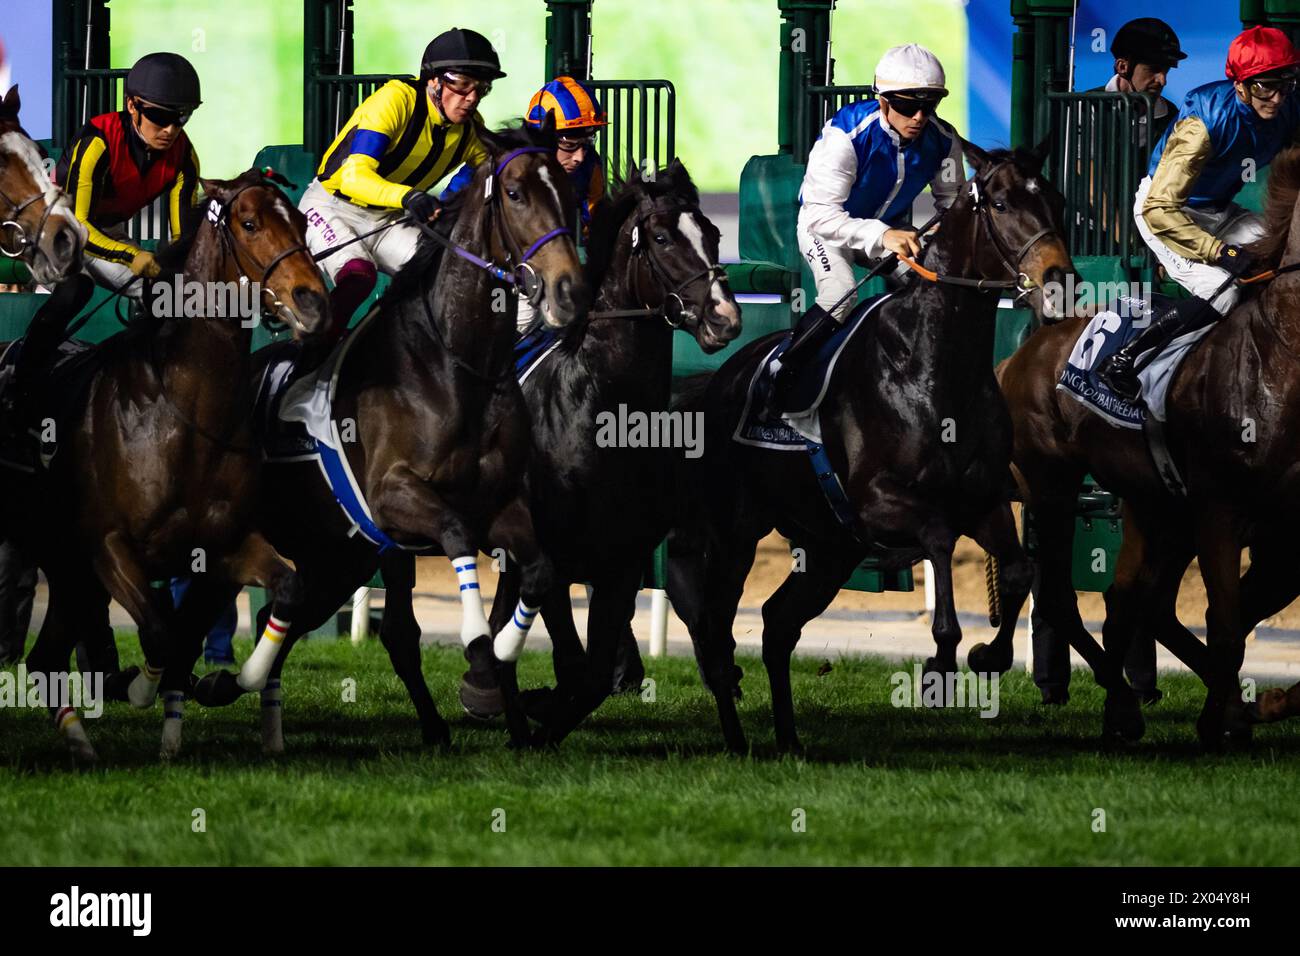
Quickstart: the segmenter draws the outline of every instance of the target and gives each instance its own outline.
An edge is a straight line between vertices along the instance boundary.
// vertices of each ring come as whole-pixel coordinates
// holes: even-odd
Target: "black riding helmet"
[[[1157,18],[1137,18],[1126,23],[1116,32],[1111,45],[1111,52],[1114,57],[1151,66],[1171,66],[1188,57],[1181,49],[1179,38],[1168,24]]]
[[[444,71],[463,73],[480,79],[493,80],[502,78],[508,75],[501,70],[498,55],[489,40],[481,34],[469,29],[454,28],[444,32],[433,39],[426,48],[422,59],[421,79],[429,79]]]
[[[182,55],[166,52],[159,52],[146,55],[136,62],[126,77],[125,92],[157,105],[180,111],[192,111],[201,104],[199,77],[193,66]]]

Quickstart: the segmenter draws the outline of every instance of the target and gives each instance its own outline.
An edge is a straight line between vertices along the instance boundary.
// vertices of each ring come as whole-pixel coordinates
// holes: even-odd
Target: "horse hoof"
[[[504,700],[500,687],[481,687],[469,682],[467,673],[462,679],[459,690],[459,699],[467,715],[476,720],[489,721],[504,713]]]
[[[1061,688],[1047,688],[1041,690],[1041,703],[1046,706],[1063,706],[1069,703],[1070,696],[1068,690]]]
[[[640,692],[645,678],[645,670],[638,660],[636,667],[624,672],[615,674],[611,691],[611,696]]]
[[[425,730],[422,735],[424,745],[443,751],[450,751],[452,747],[452,742],[449,728],[444,722],[441,727],[431,730]]]
[[[1164,692],[1158,688],[1153,687],[1138,692],[1143,706],[1152,706],[1159,703],[1164,698]]]
[[[226,707],[242,696],[245,691],[239,685],[235,676],[228,671],[221,670],[210,672],[193,684],[193,697],[203,707]]]
[[[98,756],[92,745],[87,741],[69,741],[69,750],[75,765],[80,768],[90,768],[98,764]]]
[[[981,674],[1003,674],[1010,669],[1012,662],[1005,654],[999,654],[988,644],[982,642],[974,645],[968,653],[967,663],[971,671]]]
[[[803,758],[806,754],[806,749],[797,736],[786,740],[778,740],[777,745],[777,752],[782,755]]]
[[[556,700],[558,695],[556,690],[549,687],[542,687],[520,692],[520,705],[526,717],[531,721],[545,725],[550,723]]]
[[[1103,736],[1115,738],[1128,742],[1136,742],[1142,738],[1146,727],[1135,697],[1121,701],[1108,694],[1105,702],[1103,716]]]
[[[1246,719],[1253,723],[1268,723],[1284,718],[1287,713],[1287,692],[1281,689],[1276,688],[1267,690],[1260,694],[1257,700],[1245,705],[1243,711]]]
[[[104,681],[104,695],[107,700],[118,702],[129,702],[129,686],[139,672],[140,668],[134,665],[126,669],[106,675]]]

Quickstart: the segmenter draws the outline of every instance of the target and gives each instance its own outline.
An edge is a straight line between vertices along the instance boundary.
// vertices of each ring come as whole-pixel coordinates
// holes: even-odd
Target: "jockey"
[[[1137,143],[1141,145],[1160,140],[1177,113],[1177,107],[1161,95],[1166,85],[1169,70],[1175,68],[1188,55],[1181,50],[1179,38],[1168,24],[1156,18],[1139,18],[1127,22],[1116,31],[1110,48],[1114,59],[1114,74],[1105,85],[1089,92],[1147,93],[1155,98],[1151,123],[1144,114],[1137,118]],[[1152,129],[1148,141],[1148,125]]]
[[[476,107],[490,91],[494,80],[504,77],[498,56],[488,39],[473,30],[455,28],[433,38],[423,54],[419,80],[394,79],[363,100],[331,144],[299,205],[308,221],[307,244],[314,255],[348,242],[336,253],[320,261],[334,285],[330,300],[333,317],[331,340],[343,332],[356,309],[373,291],[379,270],[392,275],[413,255],[421,235],[417,225],[399,221],[407,215],[420,222],[434,219],[441,205],[427,190],[463,161],[475,166],[489,155],[476,133],[483,125]],[[369,237],[349,242],[387,223],[394,225]]]
[[[199,78],[193,66],[181,55],[163,52],[143,56],[130,70],[125,81],[126,110],[92,117],[58,163],[54,179],[68,191],[76,216],[87,228],[86,269],[98,283],[141,301],[145,282],[131,282],[132,277],[156,278],[160,270],[154,255],[126,236],[123,224],[161,194],[167,193],[170,238],[180,238],[184,213],[195,201],[198,173],[198,156],[182,128],[201,102]]]
[[[199,79],[192,65],[182,55],[160,52],[144,56],[130,69],[125,82],[125,110],[93,116],[58,162],[53,179],[68,192],[76,217],[86,229],[85,274],[60,284],[29,323],[10,383],[0,400],[0,438],[16,438],[33,413],[37,380],[43,375],[69,323],[91,296],[94,281],[143,305],[146,282],[161,273],[156,257],[125,235],[124,222],[166,192],[170,237],[180,238],[188,209],[194,205],[198,176],[198,156],[182,128],[201,102]]]
[[[1150,349],[1156,351],[1178,334],[1227,314],[1240,298],[1234,284],[1223,285],[1250,272],[1257,262],[1244,246],[1265,236],[1263,221],[1232,201],[1247,179],[1243,173],[1267,166],[1282,148],[1290,144],[1300,126],[1300,105],[1295,96],[1300,56],[1282,30],[1256,26],[1240,34],[1230,45],[1226,68],[1228,80],[1207,84],[1189,92],[1177,119],[1154,149],[1148,175],[1138,187],[1134,209],[1138,231],[1170,276],[1197,297],[1182,301],[1098,367],[1098,375],[1115,393],[1134,401],[1140,393],[1135,358]]]
[[[965,178],[961,138],[950,126],[933,115],[946,92],[944,69],[933,53],[915,43],[888,49],[875,71],[876,100],[848,104],[831,117],[811,150],[801,190],[797,230],[798,246],[813,272],[817,293],[815,304],[801,317],[788,349],[782,354],[771,398],[772,411],[782,410],[789,389],[803,363],[826,341],[851,310],[855,300],[852,264],[878,259],[890,253],[916,257],[920,251],[919,237],[910,220],[910,204],[930,184],[937,209],[945,209],[953,203]]]
[[[606,116],[594,94],[587,86],[572,77],[560,76],[543,86],[531,99],[525,120],[529,125],[540,128],[548,112],[553,114],[558,137],[556,159],[568,174],[577,199],[577,212],[582,234],[585,239],[595,209],[607,197],[607,183],[601,158],[594,148],[593,138],[597,129],[608,124]],[[444,201],[468,184],[474,173],[473,165],[466,163],[451,181],[441,196]],[[522,333],[535,322],[536,311],[526,299],[520,297],[516,328]]]

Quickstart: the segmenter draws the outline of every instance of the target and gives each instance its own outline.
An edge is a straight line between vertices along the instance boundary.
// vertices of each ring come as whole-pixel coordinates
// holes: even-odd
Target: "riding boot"
[[[779,357],[780,364],[768,396],[765,417],[774,418],[786,411],[793,385],[808,362],[831,337],[840,326],[840,322],[815,303],[804,315],[794,330],[791,343]]]
[[[1099,365],[1097,369],[1097,377],[1116,394],[1131,402],[1137,400],[1142,392],[1138,376],[1137,357],[1148,350],[1152,350],[1152,358],[1168,343],[1180,334],[1205,324],[1206,320],[1217,320],[1218,314],[1207,300],[1196,298],[1180,301]]]
[[[377,272],[373,264],[364,259],[353,259],[344,264],[335,278],[334,288],[329,292],[331,325],[318,336],[301,345],[290,380],[296,380],[313,371],[324,362],[347,329],[356,310],[373,291],[377,281]]]

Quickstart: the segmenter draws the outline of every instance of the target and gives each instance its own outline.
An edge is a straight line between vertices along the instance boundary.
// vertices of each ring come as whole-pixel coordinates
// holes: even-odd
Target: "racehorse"
[[[0,210],[0,254],[24,260],[36,282],[51,286],[80,271],[86,231],[75,215],[67,195],[49,180],[37,147],[20,124],[18,116],[21,104],[18,87],[14,85],[0,101],[0,201],[5,204]]]
[[[418,625],[411,610],[415,551],[449,555],[457,572],[463,606],[462,629],[471,684],[488,690],[503,685],[508,706],[513,706],[514,665],[533,617],[554,576],[549,561],[539,549],[523,486],[531,442],[526,408],[512,371],[513,318],[503,306],[510,273],[493,263],[510,263],[520,285],[526,272],[535,276],[538,311],[555,328],[583,317],[589,297],[571,232],[574,202],[568,178],[554,157],[555,135],[549,122],[542,127],[479,132],[490,154],[469,185],[443,211],[444,228],[451,225],[448,251],[427,239],[398,274],[348,354],[337,383],[332,419],[355,426],[355,440],[344,443],[347,457],[376,528],[393,544],[380,551],[346,521],[315,462],[268,465],[260,506],[268,536],[293,561],[305,586],[304,602],[274,662],[264,703],[263,744],[272,753],[283,749],[279,679],[286,655],[299,635],[321,625],[381,566],[387,593],[381,639],[414,704],[425,742],[446,746],[451,736],[421,674]],[[510,625],[490,632],[478,586],[476,554],[500,546],[520,568],[523,594]],[[207,674],[195,690],[200,703],[223,705],[240,694],[230,673]],[[279,351],[274,345],[254,356],[258,370],[264,369]],[[200,644],[194,642],[185,671],[197,660]],[[231,596],[219,591],[206,599],[220,603]]]
[[[686,467],[688,511],[669,538],[669,595],[691,633],[703,678],[716,699],[727,746],[741,752],[747,746],[734,703],[740,689],[731,628],[758,541],[775,528],[801,550],[802,561],[763,607],[763,658],[772,689],[777,745],[782,751],[798,748],[790,682],[790,656],[805,624],[825,609],[872,547],[892,548],[887,561],[906,567],[924,555],[935,567],[936,606],[932,627],[938,654],[926,662],[927,672],[954,673],[960,632],[952,590],[951,554],[958,535],[970,535],[1001,563],[1000,599],[1018,609],[1030,585],[1032,570],[1019,544],[1011,508],[1011,425],[993,374],[992,354],[999,289],[1013,288],[1041,314],[1053,307],[1043,287],[1063,281],[1073,266],[1061,234],[1063,199],[1040,173],[1047,149],[988,152],[966,143],[975,178],[943,216],[908,286],[879,303],[843,348],[819,410],[825,452],[846,493],[845,522],[838,521],[806,454],[744,446],[731,440],[757,368],[786,332],[761,338],[733,356],[685,406],[705,413],[704,455]]]
[[[536,451],[530,466],[529,483],[540,544],[556,566],[556,579],[540,608],[555,649],[556,696],[547,700],[539,743],[557,743],[608,696],[615,682],[616,648],[629,635],[637,591],[654,549],[671,527],[670,495],[674,458],[684,451],[668,447],[611,447],[598,438],[601,417],[664,415],[669,410],[674,329],[685,329],[706,353],[716,352],[740,333],[741,315],[718,261],[719,230],[700,212],[698,194],[684,166],[677,159],[651,179],[642,179],[637,170],[596,214],[591,227],[587,281],[599,293],[588,321],[567,331],[555,349],[526,375],[522,388],[531,413]],[[498,584],[491,620],[494,629],[504,624],[519,594],[519,571],[508,562]],[[578,581],[592,586],[586,653],[573,622],[568,587]],[[466,686],[461,700],[472,713],[485,716],[497,709]],[[511,728],[517,739],[524,728]]]
[[[5,497],[8,526],[21,528],[49,582],[49,611],[27,663],[31,673],[51,675],[65,669],[79,629],[100,624],[108,591],[136,620],[146,663],[129,686],[130,701],[138,707],[153,703],[161,680],[166,699],[162,752],[165,757],[176,751],[188,671],[164,670],[182,644],[179,632],[202,633],[217,613],[173,613],[170,594],[150,587],[150,581],[185,575],[262,586],[274,593],[276,621],[292,621],[301,594],[292,570],[254,527],[254,513],[260,467],[250,425],[250,344],[255,318],[209,314],[202,308],[196,316],[127,331],[95,347],[93,377],[58,429],[63,434],[49,474],[22,480],[40,486],[46,506],[32,510],[29,495],[9,489]],[[177,244],[159,262],[184,255],[184,276],[195,283],[225,283],[224,290],[255,280],[263,300],[261,314],[277,314],[305,341],[328,327],[328,301],[324,283],[304,244],[305,218],[262,173],[251,169],[234,180],[202,180],[207,212],[190,241]],[[49,701],[57,725],[77,759],[94,760],[94,752],[74,709],[67,702]]]
[[[1141,431],[1113,428],[1055,389],[1086,320],[1077,319],[1038,329],[998,372],[1014,424],[1014,463],[1023,497],[1034,516],[1040,546],[1040,608],[1088,662],[1107,691],[1103,732],[1137,740],[1145,729],[1135,695],[1121,674],[1123,659],[1136,628],[1145,628],[1199,674],[1207,685],[1207,697],[1196,727],[1204,748],[1220,749],[1225,736],[1248,738],[1251,720],[1272,720],[1300,713],[1300,687],[1269,691],[1252,704],[1243,701],[1238,679],[1247,634],[1257,623],[1287,606],[1300,592],[1300,578],[1293,569],[1300,495],[1294,452],[1300,439],[1300,277],[1288,268],[1300,260],[1300,149],[1280,155],[1271,166],[1267,197],[1268,235],[1257,248],[1276,278],[1215,325],[1178,368],[1167,397],[1166,441],[1187,487],[1185,498],[1170,495],[1155,469]],[[1102,650],[1083,627],[1069,576],[1075,494],[1089,471],[1103,487],[1123,497],[1123,542],[1107,601]],[[1181,625],[1174,614],[1178,587],[1193,556],[1199,559],[1208,602],[1206,646]],[[984,654],[982,664],[1000,670],[1010,666],[1010,652],[999,636]],[[1241,552],[1251,547],[1251,568],[1241,576]]]

